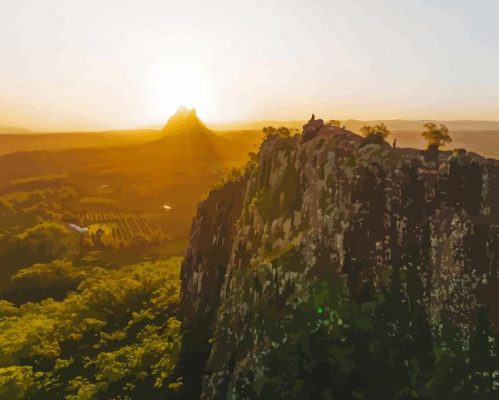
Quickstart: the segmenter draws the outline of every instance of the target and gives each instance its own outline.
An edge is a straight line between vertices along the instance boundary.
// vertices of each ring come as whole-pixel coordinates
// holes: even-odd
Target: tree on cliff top
[[[276,133],[277,129],[271,126],[267,127],[265,127],[261,130],[267,135],[270,135]]]
[[[330,126],[339,127],[341,126],[341,121],[337,120],[329,120],[326,124]]]
[[[450,137],[448,128],[443,124],[438,125],[430,122],[423,125],[426,130],[422,132],[422,136],[428,143],[428,148],[435,148],[437,149],[447,144],[452,142],[452,138]]]
[[[361,128],[361,131],[365,138],[365,143],[371,143],[382,144],[385,140],[390,134],[388,127],[383,123],[372,126],[367,125]]]
[[[270,135],[276,134],[280,136],[288,137],[291,136],[291,132],[293,131],[286,127],[282,127],[282,126],[278,128],[277,129],[271,126],[267,127],[264,127],[262,130],[267,136]]]

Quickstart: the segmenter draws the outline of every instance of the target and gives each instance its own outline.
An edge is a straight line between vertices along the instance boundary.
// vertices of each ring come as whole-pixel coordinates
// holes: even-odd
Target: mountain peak
[[[180,117],[185,117],[192,113],[196,116],[196,112],[195,108],[194,108],[190,110],[186,106],[182,105],[180,105],[176,112],[169,118]]]
[[[194,130],[206,130],[208,129],[205,125],[197,116],[196,110],[195,108],[189,109],[185,106],[181,105],[178,109],[168,120],[162,131],[169,134],[174,133],[181,133],[189,131],[191,132]]]

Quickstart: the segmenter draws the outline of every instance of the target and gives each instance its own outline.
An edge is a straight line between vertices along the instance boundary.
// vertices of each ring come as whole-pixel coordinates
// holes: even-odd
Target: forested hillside
[[[66,261],[57,261],[24,269],[16,274],[13,279],[17,290],[40,301],[36,303],[28,302],[18,306],[0,299],[0,399],[26,399],[163,399],[176,392],[181,382],[174,379],[172,375],[180,348],[180,323],[177,317],[179,286],[179,258],[164,261],[132,265],[110,270],[99,267],[78,268]],[[54,295],[61,300],[53,300]]]
[[[0,156],[0,293],[12,300],[17,296],[9,290],[11,276],[20,269],[40,262],[44,263],[60,258],[71,260],[77,265],[93,265],[96,261],[107,267],[183,254],[197,203],[233,168],[243,166],[248,158],[247,154],[256,148],[255,140],[238,140],[238,132],[213,132],[197,117],[196,112],[181,107],[169,120],[161,131],[148,131],[142,134],[116,132],[103,136],[99,134],[63,134],[22,136],[13,134],[7,141],[0,142],[0,154],[23,147],[27,150],[41,148],[46,150],[32,151],[16,151]],[[31,146],[24,146],[23,142],[30,142]]]
[[[181,342],[178,312],[181,258],[175,257],[184,254],[192,218],[197,202],[234,167],[243,165],[255,143],[231,138],[232,132],[221,135],[210,130],[198,119],[194,111],[181,109],[151,140],[133,137],[120,143],[117,137],[55,135],[9,137],[9,141],[0,143],[0,154],[23,147],[23,141],[34,139],[26,149],[43,150],[17,152],[0,155],[0,399],[156,399],[173,398],[179,394],[183,378],[175,371]]]

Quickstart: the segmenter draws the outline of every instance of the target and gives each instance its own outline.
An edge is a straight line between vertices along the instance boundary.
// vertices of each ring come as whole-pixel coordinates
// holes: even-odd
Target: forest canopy
[[[18,307],[4,300],[0,301],[0,399],[50,398],[85,399],[138,398],[145,392],[149,399],[162,398],[175,391],[182,384],[173,379],[172,373],[180,347],[180,323],[175,316],[178,308],[180,258],[173,258],[165,261],[145,262],[112,270],[93,268],[88,274],[66,262],[55,262],[46,266],[38,265],[17,274],[14,279],[18,285],[33,285],[32,281],[38,276],[50,277],[51,283],[56,283],[58,274],[62,282],[80,281],[75,291],[71,292],[61,301],[48,298],[38,303],[28,302]]]

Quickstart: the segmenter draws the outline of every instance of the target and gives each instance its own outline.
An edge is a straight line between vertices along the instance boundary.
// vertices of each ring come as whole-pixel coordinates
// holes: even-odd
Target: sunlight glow
[[[184,63],[159,66],[153,75],[150,83],[152,87],[149,89],[150,97],[150,105],[153,108],[158,119],[163,118],[175,112],[181,104],[189,108],[195,107],[198,111],[206,110],[209,102],[206,77],[201,70]]]
[[[256,0],[247,2],[223,0],[182,2],[163,0],[96,0],[76,1],[54,0],[3,0],[0,9],[0,48],[3,52],[0,67],[0,126],[14,126],[35,130],[122,129],[129,127],[160,126],[181,104],[196,108],[200,117],[206,122],[257,120],[305,120],[311,112],[336,119],[499,119],[499,56],[498,25],[494,19],[499,11],[499,2],[487,0],[478,8],[472,2],[447,0],[410,2],[326,0],[294,0],[290,2]]]

